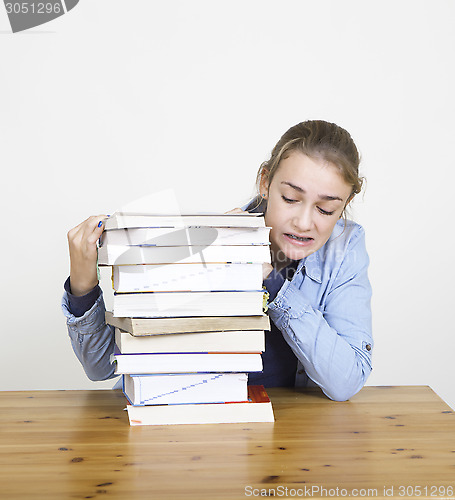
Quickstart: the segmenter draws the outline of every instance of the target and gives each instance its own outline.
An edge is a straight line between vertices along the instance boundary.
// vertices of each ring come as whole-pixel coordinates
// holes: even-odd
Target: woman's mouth
[[[289,233],[284,233],[284,235],[285,239],[294,245],[301,246],[307,246],[311,244],[315,240],[311,237],[304,237]]]

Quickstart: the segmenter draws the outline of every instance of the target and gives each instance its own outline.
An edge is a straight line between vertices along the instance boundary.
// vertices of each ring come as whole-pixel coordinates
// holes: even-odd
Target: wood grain
[[[123,394],[112,390],[6,392],[0,393],[0,497],[7,499],[119,498],[127,500],[155,498],[236,499],[268,495],[324,497],[333,496],[337,487],[340,493],[363,489],[366,497],[384,498],[384,488],[395,497],[445,498],[454,496],[450,489],[455,486],[455,414],[427,387],[366,387],[349,402],[331,402],[319,390],[269,389],[276,417],[275,424],[237,424],[129,427]],[[410,486],[407,496],[400,495],[399,486]]]

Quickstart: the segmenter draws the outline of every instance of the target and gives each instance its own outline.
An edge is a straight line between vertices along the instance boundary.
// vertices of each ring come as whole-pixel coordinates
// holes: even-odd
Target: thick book
[[[220,292],[157,292],[135,293],[115,293],[113,299],[113,311],[115,317],[170,317],[223,316],[248,316],[261,315],[263,311],[263,303],[264,291],[260,291]]]
[[[201,317],[159,318],[123,317],[115,317],[112,311],[106,311],[105,316],[106,323],[128,332],[134,336],[143,336],[186,333],[194,333],[216,331],[259,330],[270,330],[270,321],[268,316],[263,313],[258,316],[239,316]]]
[[[264,217],[260,213],[222,214],[200,214],[164,215],[144,213],[115,213],[105,221],[105,230],[128,228],[159,227],[165,227],[178,228],[194,226],[225,227],[265,227]]]
[[[248,376],[244,373],[213,373],[209,374],[178,374],[160,375],[156,374],[140,375],[123,375],[123,392],[132,405],[141,405],[208,403],[222,403],[232,401],[247,401],[247,386]]]
[[[200,424],[229,423],[259,423],[274,422],[274,417],[272,404],[263,386],[248,386],[248,402],[238,402],[203,404],[156,405],[142,406],[127,405],[129,421],[131,426],[144,425]]]
[[[98,250],[98,264],[106,266],[121,265],[156,264],[183,263],[260,263],[266,262],[270,263],[271,259],[269,246],[258,245],[214,246],[216,245],[204,246],[137,246],[115,245],[103,245]]]
[[[177,264],[151,265],[125,265],[112,267],[112,281],[114,290],[118,292],[176,291],[222,291],[235,290],[239,291],[258,290],[262,288],[263,277],[262,272],[262,264],[210,264],[190,263],[186,264],[178,263]]]
[[[159,373],[163,374],[178,373],[206,373],[229,372],[258,372],[263,370],[262,357],[260,353],[242,353],[238,352],[228,353],[168,353],[136,354],[121,354],[115,351],[111,356],[110,361],[115,364],[115,374],[146,374]]]
[[[264,331],[251,330],[241,331],[215,332],[187,333],[143,336],[139,337],[135,337],[128,332],[123,331],[119,328],[115,328],[115,342],[121,354],[148,353],[171,353],[194,352],[263,352],[265,349],[265,338]]]
[[[107,245],[146,246],[190,246],[227,245],[268,245],[270,228],[264,227],[240,227],[236,228],[232,227],[191,227],[181,228],[169,227],[165,228],[161,227],[147,227],[145,228],[130,228],[105,230],[102,234],[99,242],[101,246]]]

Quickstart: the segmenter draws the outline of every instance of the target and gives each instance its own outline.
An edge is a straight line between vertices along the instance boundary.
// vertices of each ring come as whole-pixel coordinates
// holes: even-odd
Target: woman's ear
[[[261,178],[259,186],[259,191],[262,199],[267,199],[268,195],[269,186],[268,177],[268,172],[264,170],[263,170],[261,174]]]
[[[345,205],[339,217],[341,220],[341,218],[346,216],[346,210],[350,202],[351,202],[355,195],[353,192],[348,198],[346,201]]]
[[[351,202],[355,195],[353,192],[348,198],[346,201],[345,205],[343,209],[343,213],[345,212],[350,202]]]

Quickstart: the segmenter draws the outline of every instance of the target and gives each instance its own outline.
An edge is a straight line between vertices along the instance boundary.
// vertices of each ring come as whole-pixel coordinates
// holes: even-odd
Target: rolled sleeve
[[[110,362],[110,356],[114,351],[115,342],[114,337],[114,327],[105,323],[105,307],[102,292],[96,300],[94,305],[80,317],[76,317],[70,310],[68,293],[65,290],[62,301],[62,309],[67,321],[68,334],[70,338],[73,350],[81,363],[85,372],[90,380],[105,380],[115,377],[114,371],[114,367]]]

